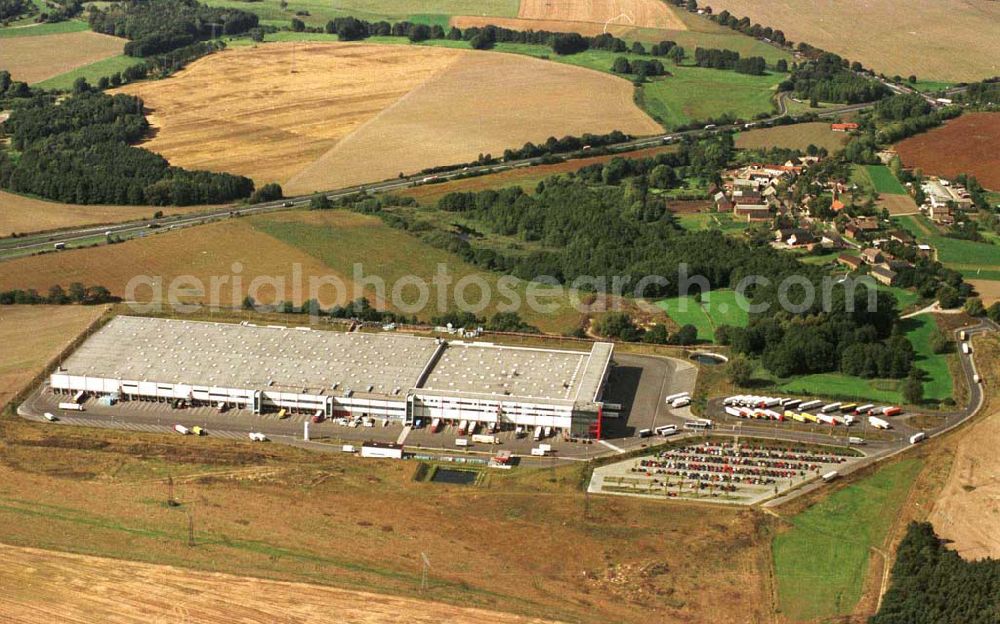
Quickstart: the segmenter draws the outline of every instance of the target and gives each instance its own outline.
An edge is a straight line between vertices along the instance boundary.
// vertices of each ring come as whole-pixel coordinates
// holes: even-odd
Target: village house
[[[846,132],[856,130],[859,128],[859,124],[852,122],[847,122],[843,123],[831,123],[831,130],[835,132]]]
[[[786,228],[784,229],[779,229],[775,231],[775,238],[776,242],[785,244],[791,247],[798,247],[812,245],[817,242],[817,238],[811,231],[801,228]]]
[[[861,251],[861,259],[866,263],[874,265],[883,262],[885,256],[878,249],[872,248],[866,248]]]
[[[840,254],[837,258],[837,262],[852,270],[858,270],[863,264],[862,260],[858,257],[847,254]]]
[[[876,280],[886,286],[891,286],[895,284],[898,274],[888,266],[884,264],[878,264],[870,268],[870,275]]]

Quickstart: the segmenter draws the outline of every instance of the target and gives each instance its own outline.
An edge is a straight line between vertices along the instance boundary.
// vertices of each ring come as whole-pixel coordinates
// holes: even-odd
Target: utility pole
[[[189,508],[188,511],[188,547],[192,548],[196,546],[194,535],[194,520],[193,509]]]

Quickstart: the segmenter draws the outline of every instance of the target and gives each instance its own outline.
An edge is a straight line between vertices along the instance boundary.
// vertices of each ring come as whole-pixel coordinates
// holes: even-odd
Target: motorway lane
[[[72,246],[73,242],[88,241],[106,234],[122,237],[134,237],[141,233],[195,226],[238,215],[242,216],[307,207],[315,193],[254,205],[238,204],[206,212],[163,218],[155,221],[156,227],[150,229],[151,220],[141,220],[106,226],[90,226],[21,238],[0,238],[0,251],[11,257],[52,249],[55,243],[64,243]],[[421,174],[328,191],[324,193],[331,199],[337,199],[361,192],[387,192],[424,183],[428,180],[451,180],[465,175],[494,173],[544,163],[545,157],[531,158],[488,165],[474,166],[436,174]],[[617,154],[663,145],[684,137],[704,134],[704,128],[639,138],[606,147],[608,151]],[[862,103],[819,112],[818,117],[829,117],[871,107],[873,103]],[[714,132],[744,129],[743,123],[715,127]],[[758,127],[783,116],[785,112],[754,123]],[[786,111],[783,99],[779,96],[779,106]]]

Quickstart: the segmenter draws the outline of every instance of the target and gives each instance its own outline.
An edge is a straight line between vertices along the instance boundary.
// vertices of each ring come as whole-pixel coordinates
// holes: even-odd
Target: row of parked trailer
[[[895,406],[877,406],[873,404],[860,405],[853,403],[834,402],[826,404],[819,400],[804,401],[800,399],[785,397],[774,397],[751,395],[737,395],[723,399],[724,410],[728,415],[739,418],[783,421],[790,420],[820,424],[852,426],[861,418],[866,416],[870,425],[880,429],[891,429],[891,424],[879,416],[896,416],[903,412],[902,408]]]

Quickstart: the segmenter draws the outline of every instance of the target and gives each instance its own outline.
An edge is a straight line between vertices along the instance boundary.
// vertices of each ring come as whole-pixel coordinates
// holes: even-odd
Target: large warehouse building
[[[589,352],[503,346],[490,343],[451,341],[393,333],[348,333],[284,327],[202,322],[121,316],[114,319],[89,339],[50,376],[53,391],[116,394],[130,400],[184,400],[197,404],[222,404],[259,413],[282,409],[333,416],[368,416],[393,419],[410,424],[417,420],[467,421],[511,426],[552,427],[576,437],[599,437],[603,392],[611,364],[613,344],[595,342]]]

